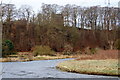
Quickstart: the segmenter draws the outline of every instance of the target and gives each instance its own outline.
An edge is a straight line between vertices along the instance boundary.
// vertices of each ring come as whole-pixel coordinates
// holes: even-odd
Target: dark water
[[[58,59],[56,60],[42,60],[38,61],[22,62],[6,62],[2,63],[3,70],[2,75],[3,78],[112,78],[109,76],[104,76],[92,75],[80,74],[76,73],[64,72],[56,69],[55,67],[57,64],[58,63],[65,60],[70,60],[68,59]]]

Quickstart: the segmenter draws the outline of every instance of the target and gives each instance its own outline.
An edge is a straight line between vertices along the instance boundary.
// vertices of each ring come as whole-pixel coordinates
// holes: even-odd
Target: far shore
[[[29,61],[42,60],[48,60],[61,59],[71,58],[75,58],[77,56],[74,56],[70,55],[72,56],[64,55],[59,55],[53,56],[41,55],[42,56],[31,57],[33,58],[29,57],[23,57],[25,58],[21,57],[10,57],[4,58],[0,58],[0,62],[24,62]],[[16,56],[18,55],[13,55]]]

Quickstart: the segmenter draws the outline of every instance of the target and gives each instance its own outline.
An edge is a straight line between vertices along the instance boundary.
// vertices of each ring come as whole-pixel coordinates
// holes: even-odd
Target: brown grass
[[[76,60],[72,60],[64,61],[58,64],[56,67],[61,70],[65,71],[78,73],[87,74],[103,75],[109,75],[116,76],[120,75],[120,73],[118,71],[118,66],[119,68],[118,64],[118,60],[114,59],[107,59],[105,60],[78,60],[80,61]]]
[[[59,59],[72,58],[76,58],[73,56],[63,55],[49,56],[45,55],[33,57],[33,56],[28,55],[25,53],[26,54],[16,55],[10,55],[10,57],[6,58],[0,58],[0,62],[12,62],[19,61],[23,62],[27,61],[40,60],[48,60]],[[15,56],[16,56],[16,57],[15,58]]]
[[[86,55],[84,54],[79,56],[76,60],[89,60],[87,59],[92,60],[98,60],[111,59],[118,59],[118,53],[119,55],[118,50],[98,50],[96,54],[90,55]]]

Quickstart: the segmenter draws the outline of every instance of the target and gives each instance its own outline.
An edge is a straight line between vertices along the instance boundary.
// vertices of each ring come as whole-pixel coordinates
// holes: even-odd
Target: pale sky
[[[1,1],[3,1],[1,2],[8,4],[6,3],[15,4],[18,9],[21,5],[30,5],[33,9],[34,10],[36,11],[40,9],[42,3],[49,4],[55,4],[62,5],[71,4],[75,4],[83,7],[90,6],[97,6],[95,5],[107,6],[108,0],[0,0]],[[118,3],[120,0],[110,0],[110,4],[112,4],[110,6],[118,7]]]

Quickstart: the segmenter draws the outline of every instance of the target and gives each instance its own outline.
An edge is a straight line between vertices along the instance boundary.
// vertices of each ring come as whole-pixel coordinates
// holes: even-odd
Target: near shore
[[[59,63],[58,64],[56,67],[61,70],[64,71],[79,73],[85,74],[89,74],[102,75],[107,75],[111,76],[109,75],[115,76],[119,76],[120,74],[119,72],[120,66],[118,63],[118,55],[119,53],[117,51],[113,50],[109,50],[105,51],[99,51],[100,53],[93,55],[82,55],[78,58],[74,60],[70,60]]]

